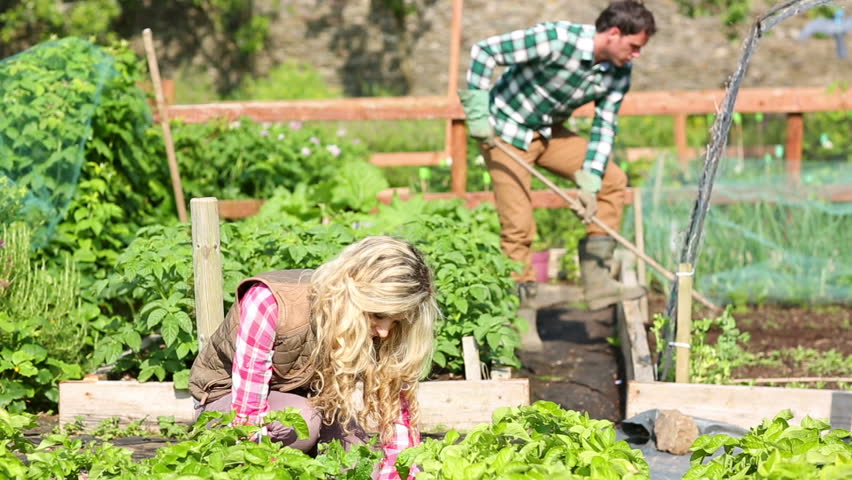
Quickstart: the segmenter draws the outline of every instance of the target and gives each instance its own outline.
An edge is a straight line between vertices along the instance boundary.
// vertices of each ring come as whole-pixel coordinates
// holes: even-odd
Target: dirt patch
[[[565,308],[538,311],[537,319],[538,331],[544,346],[541,352],[519,352],[523,367],[516,376],[529,378],[532,402],[542,400],[552,401],[564,408],[588,413],[593,418],[610,420],[618,423],[623,417],[620,357],[617,351],[606,339],[615,337],[614,309],[610,308],[597,311],[589,311]]]
[[[748,333],[750,338],[743,346],[745,351],[763,358],[765,362],[756,362],[736,368],[732,373],[732,378],[791,378],[814,377],[852,377],[852,366],[848,360],[852,354],[852,336],[849,332],[852,325],[852,307],[836,305],[815,307],[806,307],[765,304],[733,312],[739,330]],[[665,296],[653,291],[649,298],[649,311],[652,318],[655,313],[663,313],[666,308]],[[815,388],[849,389],[848,385],[831,382],[811,382],[806,385],[798,384],[794,385]],[[708,310],[696,309],[693,318],[706,318],[714,315]],[[648,338],[651,351],[655,351],[655,339],[648,324]],[[708,335],[708,342],[713,344],[720,333],[711,331]]]

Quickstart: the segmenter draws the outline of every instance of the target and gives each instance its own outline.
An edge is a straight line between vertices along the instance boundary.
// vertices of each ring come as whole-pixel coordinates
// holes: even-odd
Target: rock
[[[683,414],[677,410],[663,410],[657,417],[654,427],[654,432],[656,439],[656,446],[658,450],[678,455],[683,455],[690,452],[689,448],[699,435],[698,427],[692,418]]]

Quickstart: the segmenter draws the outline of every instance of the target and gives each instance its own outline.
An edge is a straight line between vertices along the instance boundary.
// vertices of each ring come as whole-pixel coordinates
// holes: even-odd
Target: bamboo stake
[[[694,272],[691,265],[686,263],[679,264],[677,276],[678,287],[677,320],[677,332],[676,342],[671,344],[676,348],[676,376],[675,381],[679,383],[690,383],[689,368],[691,341],[691,322],[692,298],[690,294],[692,292],[693,274]]]
[[[217,199],[212,196],[202,198],[193,198],[190,203],[192,218],[192,233],[195,295],[197,328],[199,347],[199,352],[209,338],[222,322],[224,318],[223,295],[223,280]]]
[[[675,276],[652,258],[641,251],[632,243],[613,229],[596,217],[592,217],[592,222],[599,227],[608,235],[647,263],[665,277],[668,281],[675,282]],[[576,210],[581,207],[576,199],[570,197],[549,179],[514,153],[499,140],[496,140],[494,145],[521,166],[537,178],[567,203],[572,209]],[[714,311],[722,310],[701,294],[693,290],[691,295],[704,305]]]
[[[159,71],[150,28],[143,29],[143,37],[149,69],[154,87],[157,109],[163,131],[163,135],[174,195],[177,208],[178,217],[181,222],[187,222],[187,216],[183,190],[171,133],[168,116],[168,111],[165,106],[162,84]]]
[[[638,188],[634,188],[633,193],[634,219],[634,223],[636,247],[642,252],[645,253],[644,234],[643,203],[642,200],[642,190]],[[636,268],[638,279],[639,286],[646,286],[646,265],[644,259],[637,258]],[[640,299],[640,310],[644,321],[648,321],[648,301],[647,294]]]

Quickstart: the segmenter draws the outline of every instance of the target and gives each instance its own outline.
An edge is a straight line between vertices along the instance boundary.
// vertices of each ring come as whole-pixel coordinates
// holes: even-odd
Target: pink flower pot
[[[549,251],[541,251],[532,253],[532,267],[535,272],[537,282],[545,282],[549,281],[548,269],[549,255]]]

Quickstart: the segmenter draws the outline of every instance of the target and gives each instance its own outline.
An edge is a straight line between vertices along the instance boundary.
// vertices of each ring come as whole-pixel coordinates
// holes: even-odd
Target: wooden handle
[[[157,109],[159,116],[161,126],[163,130],[163,135],[175,199],[177,209],[178,217],[181,222],[188,222],[182,184],[178,167],[169,123],[168,112],[165,106],[162,84],[155,53],[152,37],[151,29],[147,28],[143,30],[143,37],[149,69],[154,89]]]

